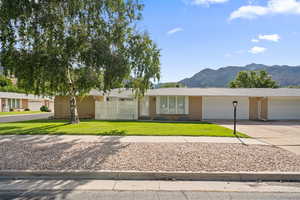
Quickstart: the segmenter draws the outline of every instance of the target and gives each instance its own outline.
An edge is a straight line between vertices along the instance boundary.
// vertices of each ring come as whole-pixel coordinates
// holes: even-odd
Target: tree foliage
[[[264,70],[260,70],[262,71],[243,71],[239,72],[235,80],[231,82],[229,86],[232,88],[277,88],[279,87],[276,82],[277,81],[272,80],[272,77]]]
[[[160,51],[151,39],[147,33],[137,31],[136,22],[140,20],[143,6],[138,0],[63,0],[0,0],[0,29],[1,65],[18,79],[18,84],[27,91],[39,95],[70,95],[70,108],[71,118],[77,118],[77,109],[75,96],[87,94],[93,88],[105,91],[118,87],[132,86],[137,93],[143,93],[151,84],[151,80],[159,80],[160,72]]]
[[[3,75],[0,75],[0,87],[3,87],[12,86],[13,84],[11,80]]]
[[[0,92],[10,92],[23,93],[26,92],[22,89],[16,86],[11,79],[3,75],[0,75]]]
[[[166,82],[168,83],[163,83],[159,84],[159,86],[157,87],[162,88],[181,88],[185,87],[185,85],[181,83],[175,82]]]

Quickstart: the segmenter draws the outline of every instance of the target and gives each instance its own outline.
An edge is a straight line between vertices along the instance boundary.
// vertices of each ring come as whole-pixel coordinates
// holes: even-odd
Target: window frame
[[[189,113],[189,97],[187,96],[157,96],[156,99],[156,114],[165,115],[188,115]],[[179,97],[184,97],[184,113],[179,113],[178,110],[178,98],[181,98]],[[167,112],[161,112],[161,104],[160,106],[161,98],[163,97],[167,97]],[[170,110],[170,97],[175,97],[175,113],[171,113]]]

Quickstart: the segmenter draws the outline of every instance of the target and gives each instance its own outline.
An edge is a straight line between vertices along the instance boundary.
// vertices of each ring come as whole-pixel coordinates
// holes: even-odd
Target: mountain
[[[241,71],[250,70],[266,70],[278,84],[282,87],[290,86],[295,85],[300,85],[300,66],[296,66],[278,65],[270,66],[259,64],[254,63],[244,66],[230,66],[222,68],[216,70],[210,69],[205,69],[197,73],[190,78],[186,78],[178,82],[190,87],[228,87],[229,82],[235,79],[236,75]]]

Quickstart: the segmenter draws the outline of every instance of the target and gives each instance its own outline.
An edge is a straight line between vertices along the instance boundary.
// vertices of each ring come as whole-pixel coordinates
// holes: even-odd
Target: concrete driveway
[[[0,116],[0,123],[7,122],[15,122],[22,121],[33,120],[42,119],[46,119],[51,116],[53,116],[53,113],[40,113],[38,114],[25,114],[16,115],[4,116]]]
[[[237,130],[250,136],[254,138],[272,145],[278,146],[287,150],[295,153],[300,155],[300,121],[271,121],[267,122],[253,121],[238,121]],[[232,121],[215,121],[214,123],[218,124],[225,127],[233,129]]]

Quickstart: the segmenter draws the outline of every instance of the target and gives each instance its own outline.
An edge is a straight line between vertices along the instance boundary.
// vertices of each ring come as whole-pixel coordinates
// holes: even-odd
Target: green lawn
[[[36,120],[34,121],[17,122],[7,123],[0,123],[0,135],[18,134],[23,135],[27,134],[32,135],[46,134],[59,135],[65,134],[66,135],[142,135],[147,136],[151,135],[170,136],[211,136],[230,137],[234,137],[232,130],[213,124],[202,122],[179,122],[175,123],[167,122],[139,122],[117,121],[106,121],[86,120],[82,120],[80,124],[68,124],[67,121],[59,120]],[[238,133],[239,137],[249,137],[244,134]]]
[[[14,112],[0,112],[0,116],[8,115],[12,115],[27,114],[31,114],[42,113],[39,111],[22,111],[18,112],[16,111]]]

